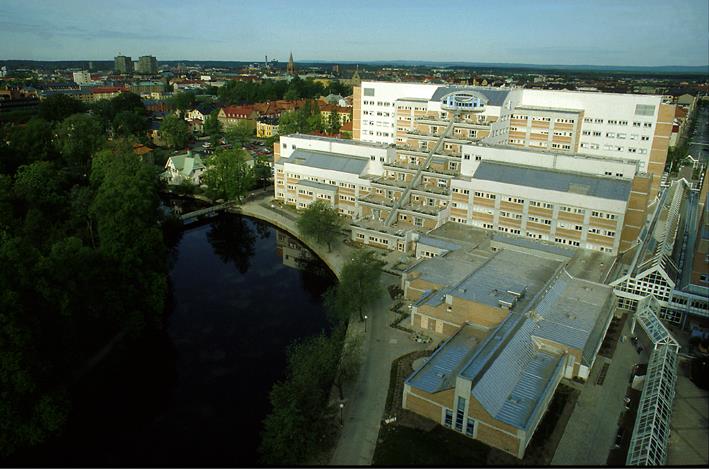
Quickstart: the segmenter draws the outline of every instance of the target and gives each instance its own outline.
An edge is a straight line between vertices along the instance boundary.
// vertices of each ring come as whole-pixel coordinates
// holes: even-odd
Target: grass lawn
[[[372,464],[379,466],[464,466],[468,467],[485,465],[490,448],[479,442],[439,426],[428,432],[403,426],[382,426],[379,436],[380,441],[376,448]]]

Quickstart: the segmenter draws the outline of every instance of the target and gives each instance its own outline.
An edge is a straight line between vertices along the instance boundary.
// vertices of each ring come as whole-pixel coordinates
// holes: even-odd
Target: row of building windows
[[[606,124],[613,125],[625,126],[629,125],[629,122],[625,120],[619,120],[609,119]],[[593,124],[602,124],[605,122],[604,119],[592,118],[586,117],[584,119],[584,123]],[[633,127],[643,127],[648,128],[652,127],[652,122],[643,122],[635,121],[631,123]]]

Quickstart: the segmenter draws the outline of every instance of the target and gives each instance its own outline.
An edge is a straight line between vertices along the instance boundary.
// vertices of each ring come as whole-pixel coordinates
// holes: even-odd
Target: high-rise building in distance
[[[139,59],[136,72],[140,74],[157,74],[157,59],[153,56],[141,56]]]
[[[114,58],[114,70],[119,73],[126,74],[133,72],[133,63],[131,57],[127,56],[119,55]]]

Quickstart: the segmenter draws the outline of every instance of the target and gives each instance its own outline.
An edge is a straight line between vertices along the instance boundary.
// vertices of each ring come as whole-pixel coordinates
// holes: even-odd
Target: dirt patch
[[[385,418],[396,417],[398,421],[403,412],[402,405],[404,382],[413,372],[413,363],[417,358],[429,356],[432,352],[428,350],[417,351],[404,355],[393,361],[390,374],[390,386],[388,392],[385,409]]]
[[[625,321],[627,320],[628,314],[624,314],[619,318],[614,316],[612,319],[605,337],[598,354],[608,358],[612,358],[615,352],[618,342],[622,336],[622,332],[624,327]]]

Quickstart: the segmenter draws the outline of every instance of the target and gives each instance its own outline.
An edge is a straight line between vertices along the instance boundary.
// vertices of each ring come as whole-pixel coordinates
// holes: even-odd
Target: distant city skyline
[[[196,60],[263,61],[265,55],[285,63],[291,50],[296,62],[321,61],[387,61],[414,60],[444,62],[484,62],[553,65],[662,66],[703,66],[709,63],[709,6],[702,0],[592,1],[571,0],[562,2],[549,0],[507,4],[453,0],[443,3],[417,0],[380,2],[370,0],[342,3],[335,0],[228,2],[213,0],[187,4],[166,0],[154,0],[148,3],[135,0],[92,1],[64,0],[57,2],[5,0],[0,25],[0,60],[18,59],[37,60],[111,60],[120,53],[136,59],[144,55],[154,55],[159,60]]]

